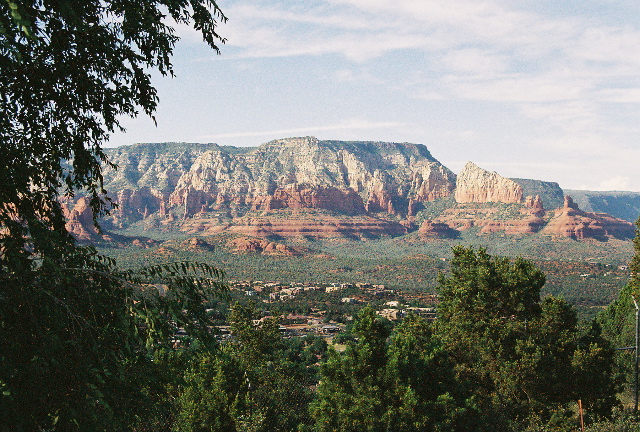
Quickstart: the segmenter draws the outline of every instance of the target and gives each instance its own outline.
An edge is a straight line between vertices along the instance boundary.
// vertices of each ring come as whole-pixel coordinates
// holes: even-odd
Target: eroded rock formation
[[[455,238],[459,235],[459,231],[452,228],[448,225],[444,223],[436,223],[430,220],[425,220],[421,225],[418,231],[420,236],[428,238]]]
[[[455,195],[456,202],[461,203],[485,203],[489,202],[518,203],[522,202],[523,196],[523,189],[519,184],[514,181],[499,175],[495,172],[490,172],[483,169],[471,162],[467,162],[461,173],[457,176]]]
[[[93,243],[102,241],[120,244],[131,244],[137,247],[146,248],[153,246],[158,243],[152,239],[141,237],[128,237],[114,234],[107,231],[100,232],[96,227],[93,220],[93,214],[88,197],[81,197],[73,204],[66,202],[62,202],[62,208],[67,220],[66,227],[67,231],[74,236],[77,241],[81,243]]]
[[[633,238],[634,232],[630,224],[607,215],[583,212],[568,199],[559,210],[548,211],[561,203],[562,192],[557,183],[523,179],[509,179],[483,169],[469,162],[457,177],[433,158],[424,145],[401,143],[323,141],[312,137],[275,140],[256,148],[221,147],[214,144],[187,144],[183,143],[143,144],[106,150],[111,160],[119,165],[119,170],[105,168],[105,184],[118,206],[107,221],[117,227],[125,227],[134,222],[147,229],[178,230],[198,236],[226,232],[261,238],[286,237],[364,238],[401,235],[419,229],[420,237],[456,237],[459,231],[475,228],[480,233],[526,234],[540,232],[556,236],[577,238]],[[101,237],[94,227],[87,201],[82,199],[67,209],[68,227],[77,238],[89,241]],[[197,244],[184,247],[200,248]]]
[[[567,237],[575,239],[596,238],[594,239],[605,240],[610,237],[625,239],[633,238],[635,231],[634,226],[630,222],[615,218],[607,214],[586,212],[579,209],[570,196],[566,196],[563,207],[555,210],[554,215],[548,222],[541,233],[559,237]]]
[[[406,214],[410,200],[415,203],[429,201],[452,194],[456,176],[432,157],[424,146],[402,143],[320,141],[312,137],[275,140],[248,152],[226,149],[213,145],[203,146],[185,145],[181,151],[176,143],[171,149],[171,154],[179,160],[173,163],[166,155],[161,157],[161,162],[153,163],[151,155],[159,153],[151,147],[133,146],[128,157],[125,148],[118,149],[116,162],[124,165],[119,174],[111,173],[107,187],[119,191],[116,201],[122,201],[122,208],[116,216],[134,221],[151,213],[159,212],[167,217],[170,211],[184,219],[212,211],[231,211],[234,216],[241,216],[248,211],[266,211],[286,208],[295,210],[305,208],[328,210],[350,215],[373,213]],[[167,166],[168,173],[162,173],[162,166]],[[144,170],[152,170],[152,176]]]
[[[283,244],[269,241],[264,239],[251,238],[247,237],[239,237],[229,241],[227,245],[234,253],[255,253],[265,255],[290,256],[299,255],[299,252],[292,248]]]
[[[307,211],[291,217],[282,217],[282,215],[262,216],[257,217],[247,216],[235,220],[226,230],[231,232],[258,237],[301,237],[324,238],[345,238],[349,239],[366,238],[375,238],[383,236],[396,236],[408,233],[409,229],[398,222],[376,218],[368,216],[346,217],[321,214],[311,211]]]
[[[80,197],[74,205],[67,203],[63,203],[63,210],[67,220],[66,227],[67,231],[73,235],[78,240],[84,242],[97,240],[101,237],[94,224],[93,217],[93,213],[90,206],[89,199],[85,197]]]

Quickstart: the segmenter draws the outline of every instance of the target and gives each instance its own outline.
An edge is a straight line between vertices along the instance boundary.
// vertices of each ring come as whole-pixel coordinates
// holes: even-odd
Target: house
[[[405,312],[406,311],[397,309],[391,308],[387,308],[389,309],[384,309],[380,311],[378,311],[375,313],[382,317],[393,321],[396,320],[403,318],[405,316]]]
[[[435,308],[410,307],[406,310],[410,313],[412,313],[425,318],[429,321],[432,321],[436,319],[436,313]]]
[[[321,330],[322,330],[322,333],[327,334],[334,334],[342,331],[343,330],[339,327],[334,325],[324,325]]]

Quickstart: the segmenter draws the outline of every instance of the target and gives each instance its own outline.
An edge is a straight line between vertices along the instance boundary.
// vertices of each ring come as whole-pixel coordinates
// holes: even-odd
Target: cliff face
[[[519,184],[512,180],[501,176],[494,172],[492,173],[481,168],[471,162],[467,162],[461,173],[457,176],[455,195],[456,202],[461,203],[484,203],[488,202],[519,203],[523,201],[523,189]]]
[[[299,255],[298,251],[283,244],[272,242],[262,239],[258,239],[246,237],[239,237],[229,241],[227,245],[234,253],[253,253],[267,255],[290,256]]]
[[[117,191],[128,188],[137,189],[146,186],[160,193],[171,193],[174,189],[182,175],[189,170],[197,158],[206,151],[220,149],[216,144],[162,143],[157,144],[137,144],[110,149],[105,149],[110,161],[117,165],[118,169],[113,169],[109,166],[105,166],[104,173],[105,184],[113,191]]]
[[[174,191],[180,179],[192,166],[196,159],[206,151],[220,148],[215,144],[164,143],[160,144],[139,144],[105,150],[111,162],[117,165],[117,169],[105,165],[104,174],[105,186],[118,206],[112,213],[114,225],[120,226],[141,220],[156,212],[165,215],[170,194]]]
[[[85,244],[100,242],[116,243],[121,245],[130,244],[142,248],[148,248],[158,243],[152,239],[141,237],[126,237],[110,233],[105,231],[99,232],[94,225],[93,214],[90,205],[89,199],[85,197],[81,197],[75,203],[67,202],[62,202],[61,206],[67,220],[66,227],[67,231],[75,237],[78,242]]]
[[[523,204],[511,203],[459,203],[447,209],[434,219],[434,223],[447,226],[458,231],[462,231],[477,227],[480,234],[488,234],[500,232],[510,235],[530,234],[539,232],[545,225],[548,218],[544,209],[541,198],[528,196]]]
[[[70,203],[63,203],[62,206],[67,221],[66,226],[67,231],[74,235],[79,241],[84,242],[99,240],[100,238],[100,234],[94,225],[93,220],[93,214],[88,199],[82,196],[74,205]]]
[[[570,196],[566,196],[563,207],[556,210],[554,215],[545,226],[541,233],[559,237],[567,237],[575,239],[594,238],[602,240],[612,237],[622,239],[629,239],[634,237],[635,231],[634,225],[630,222],[615,218],[609,215],[601,213],[593,213],[580,210],[578,206]]]
[[[519,184],[523,189],[523,195],[526,197],[530,196],[532,197],[539,196],[542,202],[547,209],[554,209],[562,206],[563,205],[565,193],[558,183],[530,179],[512,178],[511,180]]]
[[[397,236],[417,230],[422,238],[455,238],[461,231],[474,227],[481,233],[529,234],[538,232],[576,238],[632,238],[633,233],[625,222],[607,215],[584,212],[574,207],[561,205],[563,194],[557,183],[523,179],[509,179],[483,169],[469,162],[457,177],[435,159],[423,145],[402,143],[323,141],[310,137],[275,140],[256,148],[221,147],[215,144],[190,144],[182,143],[142,144],[106,150],[110,160],[120,166],[117,170],[105,167],[105,186],[118,205],[108,221],[117,228],[136,222],[149,229],[176,229],[195,234],[212,234],[224,232],[261,237],[276,236],[289,237],[368,238],[386,235]],[[71,204],[67,210],[70,230],[82,239],[105,238],[92,227],[90,209],[81,199],[75,207]],[[259,247],[236,245],[240,249]],[[544,209],[561,207],[553,212]]]
[[[312,137],[274,140],[247,153],[229,151],[215,145],[175,147],[159,156],[147,147],[120,148],[112,160],[123,168],[106,176],[108,189],[119,191],[117,200],[121,206],[115,216],[132,220],[144,218],[149,214],[157,212],[165,214],[173,209],[181,208],[181,217],[186,218],[212,211],[231,211],[234,216],[240,216],[250,210],[301,209],[323,209],[351,215],[374,213],[405,214],[409,211],[409,203],[431,201],[451,194],[455,184],[455,175],[432,157],[423,145],[397,143],[320,141]]]

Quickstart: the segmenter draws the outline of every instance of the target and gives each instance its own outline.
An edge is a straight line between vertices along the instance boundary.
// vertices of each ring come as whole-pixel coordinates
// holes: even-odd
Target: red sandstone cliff
[[[634,235],[630,224],[607,215],[583,212],[569,205],[553,212],[546,211],[538,192],[551,202],[558,202],[557,196],[548,193],[550,187],[561,196],[558,184],[545,183],[543,188],[533,180],[516,179],[519,183],[483,169],[469,162],[457,177],[432,157],[424,146],[402,143],[321,141],[311,137],[276,140],[253,149],[223,148],[213,144],[202,145],[177,143],[124,147],[110,151],[120,170],[105,170],[105,184],[119,206],[112,213],[110,222],[119,227],[143,221],[145,226],[155,229],[177,229],[197,235],[230,232],[260,237],[275,235],[338,238],[361,238],[403,234],[417,229],[416,220],[424,220],[425,214],[420,212],[432,201],[454,195],[456,202],[441,210],[420,226],[419,233],[422,237],[455,237],[459,231],[476,227],[480,233],[526,234],[540,232],[551,235],[578,238],[630,238]],[[80,199],[75,207],[67,210],[69,229],[80,239],[90,240],[101,237],[94,228],[88,203]],[[533,196],[524,197],[523,187]]]
[[[298,251],[281,243],[271,242],[267,240],[245,237],[239,237],[229,241],[227,245],[234,253],[256,253],[264,255],[291,256],[299,255]]]
[[[635,227],[629,222],[618,219],[606,214],[585,212],[579,209],[570,196],[566,196],[563,208],[555,210],[554,215],[545,226],[541,233],[559,237],[567,237],[577,239],[594,238],[603,240],[610,237],[625,239],[631,239],[635,234]]]
[[[193,149],[189,147],[188,157],[191,163],[172,164],[167,160],[162,163],[172,167],[172,175],[162,175],[161,166],[138,154],[125,157],[123,149],[118,154],[120,163],[128,164],[131,159],[137,165],[126,165],[123,170],[128,176],[117,175],[113,180],[120,188],[116,201],[122,204],[121,209],[113,216],[119,221],[125,219],[134,221],[153,213],[187,219],[197,214],[215,211],[230,211],[233,216],[241,216],[249,210],[258,211],[281,209],[323,209],[351,215],[371,213],[404,214],[410,211],[409,204],[431,201],[451,194],[455,185],[455,175],[431,156],[424,146],[402,143],[320,141],[312,137],[275,140],[248,152],[235,151],[230,153],[217,146]],[[140,171],[140,166],[153,168],[153,176],[149,176]],[[132,148],[132,152],[152,151],[141,146]],[[164,179],[161,185],[149,181],[149,179]],[[137,179],[138,189],[131,187],[133,179]]]
[[[437,223],[430,220],[425,220],[421,225],[418,231],[421,237],[426,238],[454,238],[458,236],[459,232],[445,223]]]
[[[522,202],[523,196],[523,189],[519,184],[494,172],[492,173],[481,168],[471,162],[468,162],[458,176],[456,181],[455,198],[457,203],[484,203],[491,202],[518,203]]]
[[[89,203],[89,199],[85,197],[80,197],[76,203],[72,206],[68,203],[63,204],[63,210],[67,219],[66,228],[77,240],[84,242],[97,240],[101,237],[93,223],[93,213]]]

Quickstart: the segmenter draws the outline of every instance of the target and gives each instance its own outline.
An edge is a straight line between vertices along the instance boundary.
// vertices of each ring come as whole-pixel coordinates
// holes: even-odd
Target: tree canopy
[[[102,149],[111,132],[121,129],[121,116],[153,115],[159,99],[150,79],[152,70],[172,75],[171,55],[177,39],[175,24],[192,25],[215,51],[224,40],[216,33],[217,22],[227,20],[214,0],[9,0],[0,3],[0,430],[127,430],[144,416],[149,386],[153,386],[154,353],[170,348],[176,328],[185,327],[191,337],[207,337],[202,300],[224,289],[221,272],[205,264],[178,263],[149,267],[137,273],[120,271],[112,260],[102,257],[92,248],[79,247],[66,230],[61,200],[80,192],[88,195],[96,219],[111,206],[102,185],[102,166],[109,163]]]
[[[204,41],[217,51],[224,39],[216,32],[217,22],[227,20],[213,0],[64,0],[60,1],[34,0],[8,0],[0,3],[0,159],[0,243],[3,262],[21,255],[25,238],[29,238],[35,251],[41,254],[46,248],[47,239],[40,235],[43,227],[64,233],[64,220],[58,200],[61,193],[70,196],[81,190],[90,195],[94,214],[99,215],[109,208],[102,185],[102,165],[108,162],[102,148],[110,133],[121,128],[121,116],[137,116],[140,111],[152,117],[158,102],[157,93],[151,82],[150,70],[156,70],[163,74],[172,74],[171,56],[178,38],[172,23],[191,25],[202,34]]]
[[[438,316],[436,332],[452,355],[456,366],[456,374],[463,388],[467,389],[486,418],[481,422],[486,427],[508,428],[511,424],[561,421],[567,414],[567,404],[582,399],[589,413],[606,416],[617,402],[615,397],[617,388],[612,371],[613,351],[608,341],[601,337],[599,326],[595,325],[585,334],[580,331],[575,311],[562,299],[551,297],[541,299],[540,292],[545,280],[544,274],[527,260],[491,256],[483,249],[478,250],[457,246],[454,251],[450,275],[440,277]]]
[[[393,332],[389,322],[377,316],[371,307],[361,311],[353,328],[358,340],[349,344],[344,352],[331,351],[327,360],[321,367],[321,378],[316,399],[311,410],[317,431],[422,431],[427,430],[450,431],[456,430],[456,424],[465,413],[462,402],[456,399],[456,386],[453,379],[453,365],[432,333],[425,320],[416,316],[408,316]]]
[[[599,314],[597,318],[603,329],[603,334],[610,339],[616,348],[627,348],[619,351],[616,357],[615,369],[625,377],[628,384],[624,398],[630,401],[636,397],[629,391],[634,385],[635,376],[634,365],[634,350],[635,342],[636,309],[633,299],[640,300],[640,217],[636,222],[636,235],[634,239],[634,255],[630,263],[631,276],[628,282],[619,293],[617,298],[603,311]]]

